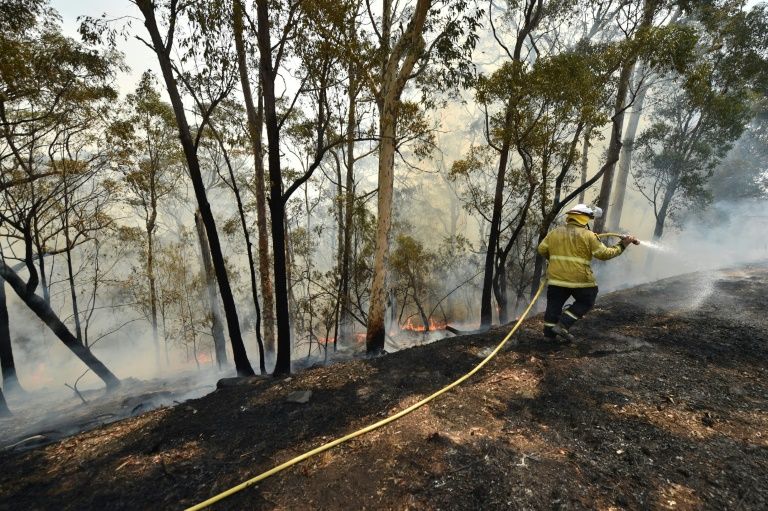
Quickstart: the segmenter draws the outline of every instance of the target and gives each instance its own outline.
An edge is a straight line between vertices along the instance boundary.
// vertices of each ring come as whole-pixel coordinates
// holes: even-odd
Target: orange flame
[[[427,331],[423,324],[413,324],[413,318],[408,318],[405,324],[401,326],[401,330],[407,330],[417,332],[422,332]],[[435,321],[432,317],[429,320],[429,331],[440,330],[444,330],[448,323],[440,321]]]

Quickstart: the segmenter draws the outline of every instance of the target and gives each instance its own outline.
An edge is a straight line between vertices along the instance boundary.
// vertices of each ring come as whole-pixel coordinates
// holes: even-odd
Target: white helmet
[[[578,204],[573,208],[565,214],[581,214],[586,215],[593,219],[602,217],[603,212],[601,208],[597,207],[591,208],[585,204]]]

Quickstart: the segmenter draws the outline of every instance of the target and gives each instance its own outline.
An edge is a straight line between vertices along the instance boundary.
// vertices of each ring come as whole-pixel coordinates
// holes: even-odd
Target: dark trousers
[[[544,334],[548,336],[554,336],[552,329],[558,322],[567,329],[584,316],[594,305],[598,292],[598,287],[578,288],[570,288],[552,285],[548,285],[547,292],[547,305],[544,320]],[[564,304],[572,295],[575,301],[565,310],[563,309]]]

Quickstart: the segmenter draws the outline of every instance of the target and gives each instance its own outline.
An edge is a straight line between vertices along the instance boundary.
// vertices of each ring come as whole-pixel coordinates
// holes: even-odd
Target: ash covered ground
[[[581,341],[571,348],[541,341],[541,316],[529,319],[509,347],[471,380],[402,420],[307,461],[217,505],[216,509],[703,509],[763,509],[768,507],[768,317],[768,265],[754,265],[741,268],[684,275],[602,296],[595,310],[573,330]],[[484,334],[451,338],[370,360],[359,360],[307,370],[285,380],[253,379],[222,388],[201,398],[143,413],[128,401],[123,408],[132,416],[44,446],[24,444],[0,451],[0,509],[179,509],[193,504],[318,445],[394,413],[447,384],[473,367],[506,333],[500,329]],[[288,396],[297,391],[313,391],[307,403],[289,402]],[[5,445],[13,445],[10,422],[3,422]],[[176,400],[173,391],[156,398]]]

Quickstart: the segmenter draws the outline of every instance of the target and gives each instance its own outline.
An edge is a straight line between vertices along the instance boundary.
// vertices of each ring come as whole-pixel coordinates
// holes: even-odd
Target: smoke
[[[629,287],[671,276],[699,271],[729,268],[751,263],[759,263],[768,260],[768,239],[764,236],[768,229],[768,213],[765,209],[765,201],[757,199],[737,201],[723,201],[712,204],[700,214],[693,214],[679,227],[668,227],[662,239],[654,242],[650,241],[653,225],[652,215],[633,215],[625,226],[643,241],[640,246],[633,246],[620,258],[598,265],[598,279],[601,291],[610,291]]]

